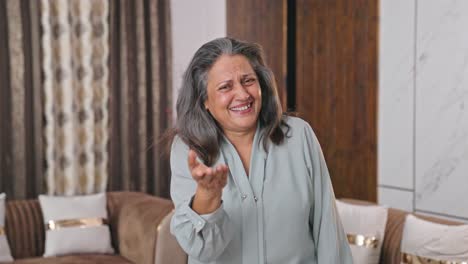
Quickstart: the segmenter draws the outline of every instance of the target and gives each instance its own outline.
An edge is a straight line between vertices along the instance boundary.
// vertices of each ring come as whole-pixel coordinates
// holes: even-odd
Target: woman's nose
[[[239,82],[236,86],[235,84],[236,97],[241,100],[246,100],[250,98],[250,95],[245,87],[240,83]]]

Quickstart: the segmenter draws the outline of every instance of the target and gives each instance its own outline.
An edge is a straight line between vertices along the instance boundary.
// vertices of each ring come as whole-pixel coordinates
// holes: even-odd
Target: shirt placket
[[[257,232],[258,254],[258,263],[266,263],[265,256],[265,242],[264,235],[263,194],[263,185],[265,176],[266,154],[260,146],[256,141],[255,146],[251,155],[255,155],[251,162],[251,171],[249,181],[250,181],[250,185],[254,194],[253,200],[255,204],[257,220]],[[260,149],[255,148],[260,147]]]
[[[259,263],[258,254],[258,247],[257,208],[255,198],[256,197],[253,192],[246,174],[241,163],[240,158],[235,155],[229,155],[229,164],[235,164],[235,166],[229,166],[231,176],[235,183],[238,191],[242,213],[242,263]],[[257,239],[252,239],[253,237]]]
[[[265,166],[266,160],[266,154],[258,143],[258,132],[255,136],[253,145],[250,174],[250,179],[246,174],[239,156],[232,145],[228,144],[230,150],[227,156],[230,164],[235,164],[235,166],[229,166],[231,176],[239,193],[240,201],[242,212],[242,256],[244,264],[255,263],[265,263],[264,227],[263,210],[263,201],[262,197]]]

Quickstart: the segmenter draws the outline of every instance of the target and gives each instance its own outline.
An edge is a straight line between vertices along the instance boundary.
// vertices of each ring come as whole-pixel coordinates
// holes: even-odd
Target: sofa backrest
[[[381,254],[380,263],[390,264],[399,263],[401,262],[401,256],[400,252],[401,244],[401,240],[406,216],[408,213],[404,211],[396,209],[388,208],[388,213],[383,244]]]
[[[5,230],[13,258],[22,258],[38,256],[42,255],[44,251],[44,243],[45,237],[43,219],[39,203],[37,200],[15,200],[6,202],[5,226]]]

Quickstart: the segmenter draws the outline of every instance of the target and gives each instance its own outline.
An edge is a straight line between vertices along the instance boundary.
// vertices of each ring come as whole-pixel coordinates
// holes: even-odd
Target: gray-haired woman
[[[171,196],[177,208],[171,222],[171,231],[189,257],[189,263],[282,263],[314,263],[333,264],[352,263],[351,253],[335,207],[335,200],[328,172],[320,146],[310,126],[301,119],[282,115],[274,77],[270,69],[265,65],[260,46],[228,38],[219,38],[204,44],[195,54],[185,73],[177,104],[177,119],[171,151]]]

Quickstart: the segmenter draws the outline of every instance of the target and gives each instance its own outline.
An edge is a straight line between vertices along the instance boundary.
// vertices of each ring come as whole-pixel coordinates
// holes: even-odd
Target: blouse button
[[[247,197],[248,196],[244,194],[241,196],[242,200],[245,200]]]
[[[258,200],[258,199],[255,195],[254,198],[255,202],[259,201]]]

